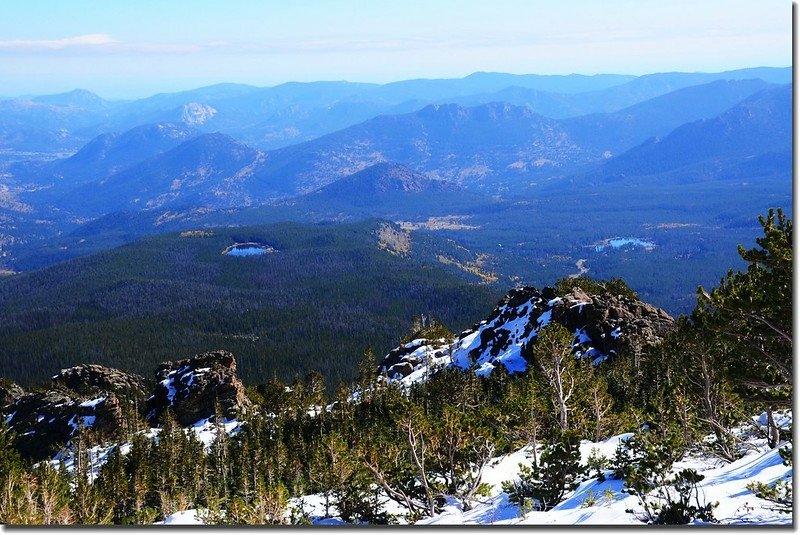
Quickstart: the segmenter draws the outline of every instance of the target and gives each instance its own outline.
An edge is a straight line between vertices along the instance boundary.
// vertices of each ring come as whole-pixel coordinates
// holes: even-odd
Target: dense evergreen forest
[[[319,492],[346,522],[393,523],[399,519],[384,512],[383,502],[398,503],[411,521],[439,513],[448,498],[468,510],[486,492],[480,476],[489,458],[535,442],[541,446],[529,469],[504,485],[510,500],[527,509],[550,510],[579,482],[588,478],[616,478],[626,491],[639,499],[638,517],[646,523],[677,524],[699,520],[714,523],[714,505],[696,492],[700,476],[690,468],[668,477],[671,467],[689,451],[704,450],[729,461],[743,455],[735,428],[755,412],[766,411],[769,417],[768,445],[776,449],[784,438],[774,423],[774,411],[792,406],[792,222],[779,210],[759,219],[764,230],[754,249],[739,248],[747,271],[731,271],[711,290],[700,288],[693,314],[679,318],[676,329],[657,347],[645,354],[621,355],[593,366],[586,360],[570,358],[571,334],[555,324],[545,328],[527,358],[528,372],[511,376],[499,369],[485,377],[447,367],[406,392],[375,376],[375,354],[365,352],[355,382],[328,395],[321,374],[311,373],[288,384],[276,378],[250,387],[247,394],[259,409],[240,418],[240,432],[228,436],[218,418],[216,437],[208,449],[178,427],[167,412],[157,439],[138,431],[145,423],[132,421],[122,447],[111,447],[106,463],[89,483],[91,431],[81,429],[74,441],[75,472],[44,463],[32,466],[14,448],[14,434],[4,429],[0,437],[0,522],[14,524],[63,523],[151,523],[176,511],[199,507],[208,522],[230,524],[276,524],[309,522],[299,509],[288,507],[289,498]],[[581,438],[602,439],[623,431],[635,431],[626,448],[619,447],[614,458],[594,457],[588,466],[581,464],[576,445]],[[791,510],[791,485],[759,486],[754,482],[752,491]],[[406,335],[406,339],[442,336],[445,327],[437,323]],[[676,492],[652,495],[666,485]]]
[[[374,220],[356,224],[328,225],[283,224],[158,235],[94,256],[69,261],[41,270],[0,279],[0,365],[4,376],[26,385],[41,383],[63,368],[81,363],[103,364],[151,377],[156,364],[215,349],[226,349],[237,355],[239,375],[248,383],[259,383],[276,376],[286,381],[315,369],[324,375],[332,391],[338,380],[353,380],[359,356],[369,346],[382,353],[396,346],[399,336],[416,315],[434,316],[454,330],[467,328],[499,299],[502,290],[468,281],[434,259],[438,251],[457,258],[465,251],[431,237],[408,238],[407,251],[389,251],[391,243],[380,249],[381,240],[404,239],[406,235]],[[232,244],[252,242],[267,245],[275,252],[258,256],[238,257],[221,254]]]

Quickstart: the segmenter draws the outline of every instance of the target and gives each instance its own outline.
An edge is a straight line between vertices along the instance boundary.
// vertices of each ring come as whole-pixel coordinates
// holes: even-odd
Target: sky
[[[289,81],[341,80],[382,83],[413,78],[453,78],[479,71],[546,74],[597,73],[642,74],[671,71],[713,72],[753,66],[790,66],[792,61],[792,3],[788,0],[448,0],[214,0],[3,0],[0,6],[0,96],[55,93],[78,88],[88,89],[106,98],[133,98],[224,82],[269,86]]]

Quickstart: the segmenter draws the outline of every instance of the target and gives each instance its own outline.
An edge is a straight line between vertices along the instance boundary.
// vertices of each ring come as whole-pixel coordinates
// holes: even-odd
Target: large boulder
[[[171,409],[181,426],[190,426],[200,421],[214,416],[218,403],[223,417],[229,420],[234,419],[240,411],[247,411],[251,405],[246,395],[244,387],[236,375],[236,363],[233,353],[219,350],[197,355],[191,358],[162,364],[156,369],[156,379],[157,383],[154,394],[147,401],[147,419],[156,423],[167,409]]]
[[[590,295],[576,287],[554,303],[552,307],[552,320],[563,325],[576,336],[574,348],[582,354],[599,357],[640,352],[659,343],[674,326],[674,319],[663,310],[642,301],[621,295],[604,294],[600,295]]]

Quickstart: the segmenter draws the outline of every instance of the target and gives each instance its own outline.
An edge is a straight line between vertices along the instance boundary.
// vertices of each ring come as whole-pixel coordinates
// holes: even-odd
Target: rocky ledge
[[[143,415],[156,424],[167,408],[173,412],[180,425],[187,426],[215,416],[217,403],[224,418],[232,419],[240,412],[250,407],[244,388],[236,375],[236,360],[230,352],[214,351],[183,360],[161,364],[154,373],[158,382],[149,399],[144,378],[114,369],[95,365],[81,365],[66,369],[54,376],[48,388],[26,393],[19,386],[7,381],[0,385],[3,403],[0,407],[0,417],[14,431],[19,449],[32,459],[41,459],[52,455],[75,439],[82,429],[89,431],[97,438],[104,440],[116,439],[137,426]]]
[[[246,396],[244,387],[236,375],[236,362],[233,354],[226,351],[215,351],[201,354],[188,359],[164,363],[157,368],[156,375],[157,384],[153,395],[147,401],[147,419],[155,423],[167,409],[171,409],[181,426],[187,426],[215,415],[217,404],[224,418],[231,419],[236,417],[238,411],[250,409],[250,402]]]
[[[40,459],[55,453],[78,435],[81,429],[89,430],[100,439],[116,439],[124,426],[125,411],[119,398],[114,393],[106,392],[92,398],[84,398],[64,390],[48,390],[41,392],[26,393],[4,408],[5,422],[16,432],[18,449],[30,458]]]
[[[125,397],[143,400],[147,397],[146,383],[143,377],[133,374],[126,373],[116,369],[94,364],[83,364],[62,370],[52,378],[53,383],[58,384],[74,392],[81,394],[93,394],[99,391],[107,391]]]
[[[577,358],[592,358],[595,364],[622,354],[633,354],[658,343],[673,328],[674,320],[663,310],[634,298],[608,293],[593,295],[577,288],[559,297],[551,287],[540,291],[531,287],[522,287],[511,290],[486,319],[458,336],[454,342],[417,340],[399,347],[387,354],[379,367],[379,373],[390,380],[407,383],[419,380],[422,370],[433,364],[443,365],[445,360],[463,369],[472,369],[479,375],[489,374],[497,365],[502,365],[511,373],[524,373],[540,329],[552,322],[561,324],[574,335],[572,349]]]

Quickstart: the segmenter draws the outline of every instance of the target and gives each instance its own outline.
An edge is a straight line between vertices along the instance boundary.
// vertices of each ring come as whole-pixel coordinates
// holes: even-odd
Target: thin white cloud
[[[0,40],[0,53],[44,54],[61,52],[82,54],[87,53],[141,53],[145,54],[182,53],[194,53],[208,50],[225,48],[229,44],[222,41],[213,41],[203,44],[148,42],[128,42],[115,39],[109,35],[97,33],[51,40]]]
[[[115,44],[119,42],[106,34],[88,34],[86,35],[50,40],[0,40],[0,50],[36,51],[57,50],[79,47],[100,47]]]

